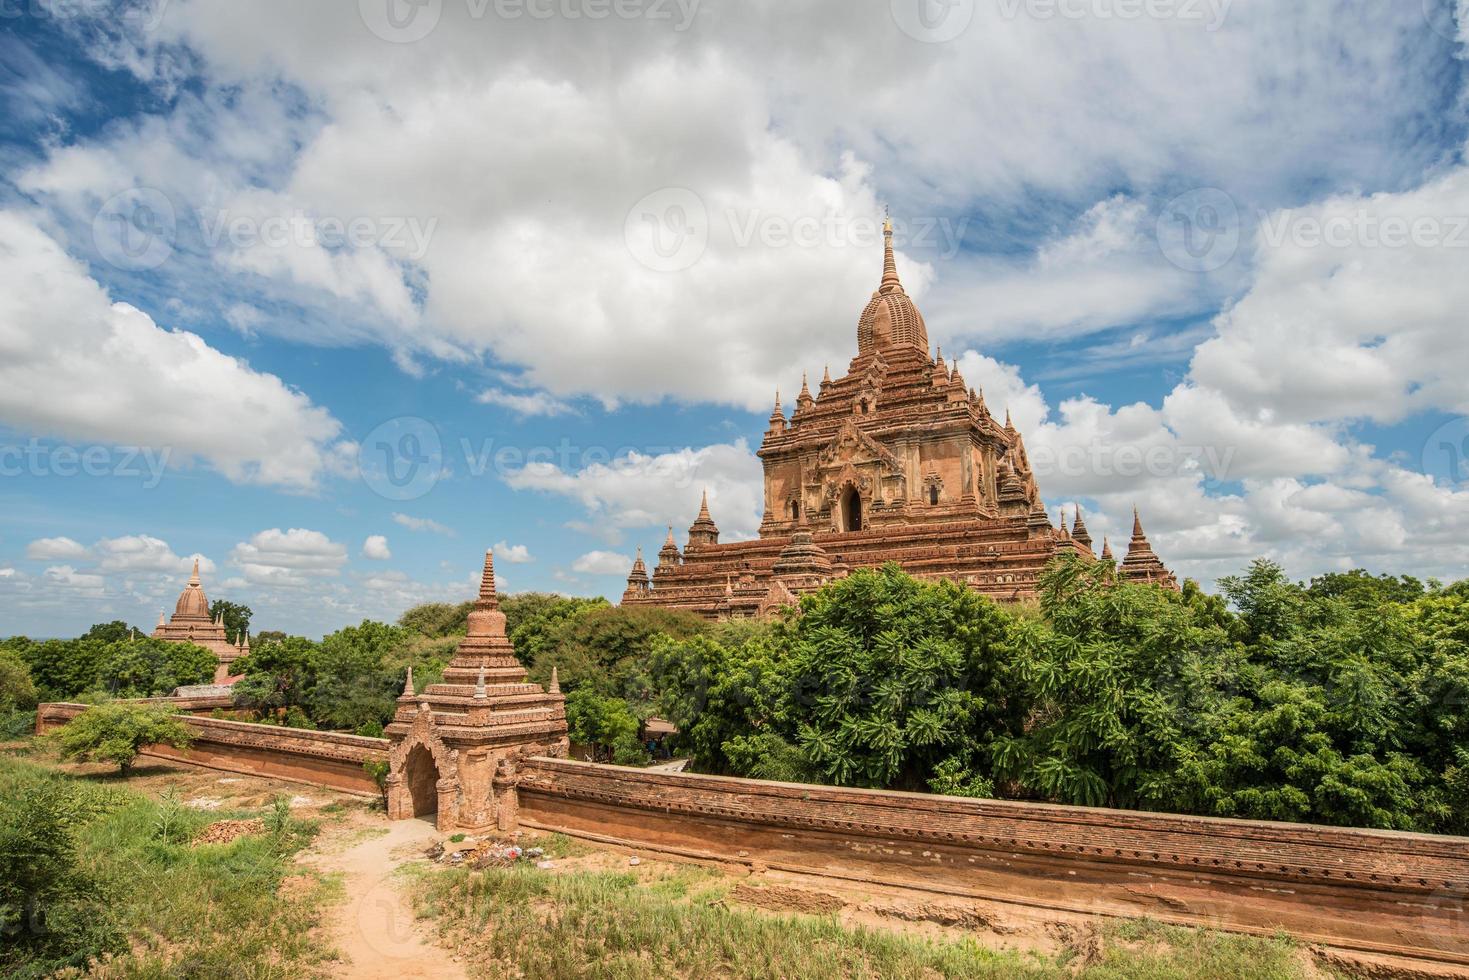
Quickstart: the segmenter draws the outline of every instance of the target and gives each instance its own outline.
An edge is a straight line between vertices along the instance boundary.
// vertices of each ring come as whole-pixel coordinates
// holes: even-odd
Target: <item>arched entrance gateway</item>
[[[855,487],[849,485],[842,494],[840,510],[840,529],[845,532],[856,532],[862,530],[863,524],[862,505],[860,495]]]
[[[513,830],[518,811],[516,764],[525,756],[565,757],[567,748],[564,700],[554,673],[548,690],[528,682],[505,631],[505,616],[498,606],[491,553],[486,553],[479,596],[468,616],[467,631],[441,681],[416,692],[410,669],[394,719],[385,732],[390,741],[387,803],[390,820],[434,815],[438,830]]]
[[[415,745],[410,751],[404,765],[403,779],[411,801],[413,818],[435,814],[438,808],[438,789],[439,771],[430,751],[422,745]]]

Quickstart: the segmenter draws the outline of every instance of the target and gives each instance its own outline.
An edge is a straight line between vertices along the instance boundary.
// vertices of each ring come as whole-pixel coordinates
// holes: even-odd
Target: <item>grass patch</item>
[[[292,873],[291,856],[309,840],[313,827],[288,820],[271,825],[271,812],[202,813],[129,790],[121,780],[99,782],[17,759],[0,758],[0,840],[16,846],[0,847],[0,871],[11,877],[42,856],[55,867],[44,876],[63,878],[62,892],[26,902],[42,911],[15,922],[0,951],[0,972],[16,977],[43,976],[64,967],[85,968],[90,960],[93,975],[108,977],[295,977],[323,960],[325,953],[309,936],[324,888],[315,877]],[[198,833],[219,818],[265,817],[270,831],[223,844],[191,845]],[[33,896],[45,887],[40,874],[26,890]]]
[[[992,950],[969,938],[930,939],[842,924],[834,916],[772,915],[729,904],[722,876],[705,868],[683,867],[650,878],[623,871],[558,873],[518,865],[475,872],[464,869],[428,871],[412,876],[419,915],[435,918],[444,936],[464,950],[469,970],[478,976],[638,978],[685,977],[758,978],[777,976],[812,978],[1085,978],[1089,980],[1182,980],[1196,977],[1302,980],[1310,975],[1297,947],[1285,940],[1260,940],[1138,922],[1106,927],[1102,954],[1082,966],[1075,953],[1058,957]]]

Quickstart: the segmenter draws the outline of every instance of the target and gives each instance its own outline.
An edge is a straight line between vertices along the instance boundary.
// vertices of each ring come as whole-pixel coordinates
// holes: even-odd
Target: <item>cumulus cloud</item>
[[[523,544],[512,545],[504,540],[494,543],[493,552],[498,560],[512,564],[520,564],[529,563],[534,560],[527,546]]]
[[[145,313],[125,303],[113,303],[94,279],[27,215],[0,211],[0,279],[0,351],[0,421],[23,431],[75,440],[97,440],[114,445],[144,446],[166,451],[175,466],[200,458],[231,481],[312,490],[330,470],[340,425],[328,412],[279,380],[215,350],[194,334],[161,328]]]
[[[258,532],[249,541],[237,543],[231,554],[231,561],[242,573],[245,580],[251,584],[290,587],[305,586],[313,579],[337,576],[348,558],[345,545],[331,541],[323,532],[295,527],[286,531],[274,528]]]
[[[632,557],[604,550],[594,550],[581,555],[572,564],[572,570],[579,573],[604,576],[625,575],[631,567],[633,561]]]
[[[89,556],[86,547],[72,539],[64,536],[60,537],[38,539],[28,544],[25,554],[28,559],[37,560],[63,560],[83,558]]]
[[[578,470],[566,470],[548,462],[532,462],[505,475],[505,482],[514,489],[538,491],[573,500],[582,506],[586,515],[576,526],[613,544],[621,541],[627,531],[666,526],[687,527],[697,515],[701,492],[707,488],[711,512],[725,539],[735,540],[754,535],[763,511],[763,486],[760,462],[743,439],[732,443],[685,449],[654,455],[632,452],[607,463],[592,463]]]
[[[100,540],[92,549],[101,570],[108,572],[152,572],[175,573],[189,571],[195,558],[199,561],[201,573],[210,575],[215,569],[214,562],[201,554],[182,556],[175,554],[167,542],[148,535],[130,535]]]
[[[390,560],[392,556],[386,536],[380,535],[370,535],[365,540],[361,550],[362,556],[367,559],[383,561]]]

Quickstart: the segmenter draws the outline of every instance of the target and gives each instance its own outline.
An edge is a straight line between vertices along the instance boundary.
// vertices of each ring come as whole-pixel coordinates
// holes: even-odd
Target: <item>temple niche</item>
[[[569,748],[564,701],[554,668],[548,690],[530,682],[505,632],[506,617],[498,605],[492,552],[486,551],[479,594],[468,617],[468,629],[440,683],[431,684],[421,693],[415,693],[411,667],[394,718],[384,732],[390,742],[387,805],[390,820],[432,816],[439,830],[512,830],[518,816],[517,762],[526,755],[565,757]]]
[[[1045,509],[1023,438],[1006,411],[1003,423],[992,415],[984,399],[938,351],[931,356],[925,322],[897,275],[890,224],[884,227],[884,261],[880,285],[858,318],[857,354],[836,380],[826,371],[814,395],[805,377],[789,418],[777,397],[759,454],[764,472],[764,512],[757,540],[721,544],[706,491],[681,553],[670,530],[651,577],[639,552],[622,603],[688,609],[710,618],[765,614],[851,570],[895,561],[917,578],[951,578],[995,599],[1016,600],[1034,596],[1040,573],[1054,555],[1072,553],[1087,561],[1098,560],[1081,512],[1054,525]],[[1118,567],[1122,579],[1178,588],[1175,575],[1155,556],[1136,514],[1128,554]]]
[[[222,616],[216,618],[210,616],[208,600],[201,585],[198,559],[195,558],[190,579],[177,601],[173,617],[166,619],[162,611],[152,637],[170,642],[190,643],[214,652],[218,660],[212,686],[227,685],[231,680],[231,666],[237,660],[249,654],[248,635],[243,632],[235,644],[229,642]],[[203,691],[202,687],[191,690]]]

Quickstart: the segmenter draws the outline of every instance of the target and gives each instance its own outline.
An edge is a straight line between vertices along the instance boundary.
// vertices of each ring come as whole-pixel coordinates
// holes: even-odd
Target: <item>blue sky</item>
[[[482,550],[496,545],[508,587],[617,596],[636,545],[655,551],[669,522],[681,539],[705,486],[726,537],[753,535],[760,511],[757,449],[777,386],[790,406],[804,371],[842,373],[855,350],[855,319],[881,272],[877,224],[886,208],[898,223],[899,268],[947,358],[1022,426],[1051,509],[1081,503],[1094,533],[1124,536],[1136,503],[1164,559],[1207,585],[1265,554],[1299,577],[1357,566],[1458,579],[1469,562],[1469,395],[1466,391],[1469,226],[1463,2],[1161,2],[1147,18],[1112,0],[1048,4],[1020,0],[629,3],[624,15],[595,19],[579,0],[515,18],[463,0],[238,5],[181,1],[57,6],[35,0],[0,17],[0,353],[0,634],[65,635],[112,617],[150,626],[200,555],[209,592],[251,604],[258,626],[319,634],[365,617],[392,618],[413,602],[468,596]],[[381,477],[384,444],[402,476],[405,451],[428,460],[406,492]]]

